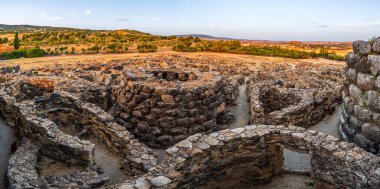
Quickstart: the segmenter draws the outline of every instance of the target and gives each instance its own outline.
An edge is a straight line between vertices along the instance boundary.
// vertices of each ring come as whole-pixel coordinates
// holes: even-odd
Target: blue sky
[[[96,29],[133,29],[160,35],[187,34],[205,34],[219,36],[249,39],[282,40],[327,41],[349,41],[359,39],[367,39],[380,34],[380,1],[376,0],[257,0],[31,0],[20,0],[14,1],[6,0],[0,0],[1,7],[0,16],[0,23],[7,24],[23,24],[61,26]]]

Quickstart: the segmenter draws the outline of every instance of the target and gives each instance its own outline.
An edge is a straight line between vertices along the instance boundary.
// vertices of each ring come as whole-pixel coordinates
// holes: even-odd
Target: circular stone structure
[[[336,82],[334,77],[340,77],[332,74],[328,80],[318,83],[313,81],[321,79],[321,78],[313,73],[307,73],[303,75],[298,73],[286,72],[278,72],[276,76],[260,75],[255,75],[251,77],[248,86],[248,91],[251,108],[251,114],[250,123],[253,124],[280,125],[295,125],[301,127],[307,128],[319,122],[326,115],[334,110],[336,105],[341,101],[341,85]],[[301,77],[308,78],[301,82],[292,80],[291,74],[296,74],[296,78]],[[284,78],[281,80],[276,78]]]
[[[344,91],[343,95],[344,99],[343,108],[339,129],[342,138],[355,143],[359,146],[371,152],[379,154],[380,142],[380,76],[380,50],[377,48],[380,43],[380,38],[378,38],[372,43],[372,47],[370,43],[363,41],[357,41],[353,43],[354,54],[349,54],[347,59],[346,78],[344,85]]]
[[[210,132],[218,130],[217,121],[218,115],[224,113],[225,109],[223,84],[222,83],[223,77],[214,72],[202,73],[196,70],[165,70],[161,69],[145,70],[140,70],[132,71],[124,70],[120,78],[120,85],[113,88],[113,95],[116,102],[114,116],[118,118],[118,122],[151,147],[168,147],[178,142],[195,133]]]

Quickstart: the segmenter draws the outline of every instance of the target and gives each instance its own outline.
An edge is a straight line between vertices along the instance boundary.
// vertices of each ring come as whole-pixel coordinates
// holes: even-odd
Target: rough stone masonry
[[[355,41],[353,44],[354,53],[349,54],[347,60],[347,67],[345,71],[346,79],[344,83],[343,102],[343,112],[340,121],[339,129],[342,137],[348,141],[352,141],[359,146],[369,151],[379,155],[380,135],[380,76],[380,37],[371,42],[361,41]]]
[[[217,131],[217,120],[218,114],[223,113],[225,108],[224,95],[222,81],[223,77],[211,72],[207,73],[203,73],[193,70],[155,70],[131,71],[127,70],[122,73],[120,85],[113,89],[116,100],[115,116],[119,118],[119,122],[143,141],[153,147],[168,147],[184,139],[191,134],[209,131]]]

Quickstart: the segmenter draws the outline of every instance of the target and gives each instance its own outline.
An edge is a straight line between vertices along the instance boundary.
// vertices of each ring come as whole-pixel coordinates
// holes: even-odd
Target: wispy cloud
[[[93,10],[89,9],[85,11],[85,15],[89,15],[93,12],[91,11]]]
[[[119,22],[126,22],[131,21],[129,19],[120,17],[114,17],[115,20]]]
[[[71,12],[67,14],[70,16],[74,16],[78,14],[75,12]]]
[[[56,16],[52,16],[54,17],[50,17],[45,20],[49,20],[48,21],[60,20],[64,19],[64,17]]]

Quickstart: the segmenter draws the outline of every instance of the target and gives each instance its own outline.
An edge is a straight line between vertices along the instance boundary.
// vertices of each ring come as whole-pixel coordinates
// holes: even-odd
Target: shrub
[[[5,52],[0,54],[0,58],[5,59],[14,59],[23,57],[27,58],[31,58],[40,57],[44,56],[46,53],[44,50],[37,48],[33,48],[31,49],[26,49],[16,50],[9,52]]]
[[[137,48],[140,53],[149,52],[156,52],[157,48],[157,46],[153,43],[151,42],[147,42],[143,41],[145,42],[140,42],[137,47]]]

